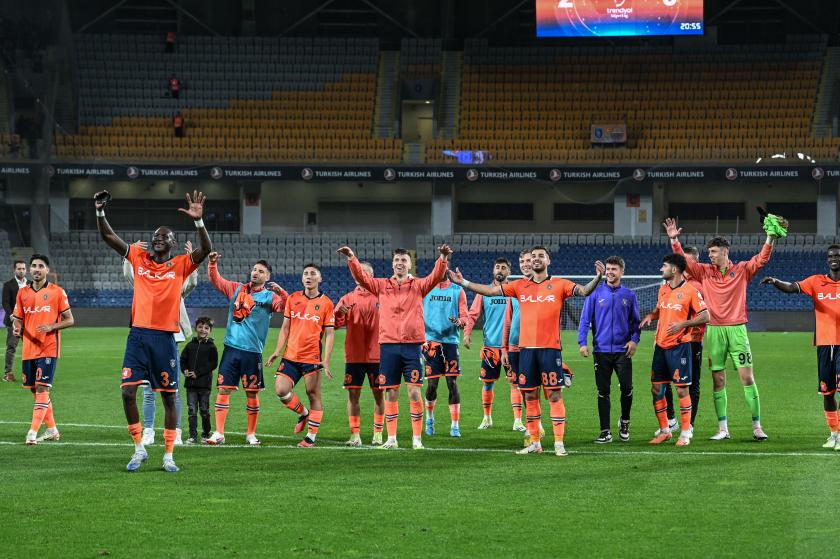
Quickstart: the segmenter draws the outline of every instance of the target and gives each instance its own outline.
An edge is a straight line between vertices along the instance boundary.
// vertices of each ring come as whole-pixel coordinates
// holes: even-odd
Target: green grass
[[[438,435],[424,438],[428,451],[349,449],[339,447],[348,434],[342,378],[343,333],[338,334],[333,369],[336,379],[324,383],[325,412],[317,449],[292,449],[294,416],[277,402],[270,389],[263,394],[260,422],[261,448],[234,447],[244,441],[245,395],[233,395],[227,430],[229,447],[178,447],[175,455],[182,472],[170,475],[159,470],[162,446],[151,446],[149,462],[135,475],[123,471],[132,451],[123,416],[118,385],[126,329],[73,329],[65,332],[53,400],[63,441],[29,448],[22,444],[31,415],[32,395],[16,386],[0,382],[0,484],[5,521],[0,526],[0,548],[7,557],[268,556],[301,557],[498,557],[515,553],[521,556],[648,556],[661,554],[727,556],[822,556],[838,535],[832,511],[840,454],[819,449],[827,435],[816,385],[815,355],[809,334],[751,334],[768,443],[752,442],[749,415],[736,374],[730,373],[730,426],[734,440],[714,444],[706,439],[716,430],[708,370],[702,371],[702,394],[695,441],[687,449],[646,445],[656,426],[649,394],[650,335],[634,359],[636,388],[631,442],[599,446],[591,442],[598,430],[592,363],[579,357],[572,336],[564,336],[567,358],[577,377],[567,397],[569,457],[514,455],[522,437],[510,430],[512,419],[506,382],[498,386],[492,431],[476,431],[481,415],[478,349],[462,350],[462,439],[449,438],[445,386],[439,391]],[[369,443],[372,410],[370,393],[363,393],[362,433]],[[404,393],[400,421],[400,443],[410,445],[410,422]],[[613,416],[617,419],[618,391],[614,383]],[[551,430],[545,406],[543,423]],[[221,345],[223,330],[214,333]]]

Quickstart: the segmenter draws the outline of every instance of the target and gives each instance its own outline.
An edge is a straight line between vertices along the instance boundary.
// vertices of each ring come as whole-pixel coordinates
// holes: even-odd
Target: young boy
[[[181,369],[184,375],[188,401],[189,433],[187,444],[195,444],[197,439],[197,409],[200,413],[202,421],[202,444],[210,436],[211,430],[209,408],[209,401],[212,384],[212,375],[218,364],[218,353],[213,341],[209,336],[213,328],[213,320],[205,315],[197,319],[195,325],[196,337],[184,347],[180,357]]]

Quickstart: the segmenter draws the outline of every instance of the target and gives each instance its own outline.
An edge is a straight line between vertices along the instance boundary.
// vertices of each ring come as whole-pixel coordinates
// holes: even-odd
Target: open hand
[[[644,328],[650,325],[653,321],[653,319],[651,315],[646,315],[641,321],[639,325],[640,329]]]
[[[271,354],[265,364],[266,367],[271,367],[274,361],[276,361],[279,357],[280,356],[279,352],[273,352],[275,353]]]
[[[760,284],[765,285],[773,285],[776,280],[776,278],[772,277],[766,277],[760,280]]]
[[[202,192],[194,191],[191,197],[190,193],[185,193],[185,196],[188,206],[187,208],[178,208],[178,211],[185,214],[194,220],[198,220],[202,218],[204,205],[206,198]]]
[[[454,270],[448,270],[448,274],[451,282],[457,285],[463,285],[464,278],[459,268],[455,267],[457,268],[453,271]]]
[[[671,218],[666,218],[663,224],[663,226],[668,237],[673,240],[677,238],[682,232],[682,228],[678,228],[675,219]]]
[[[629,342],[623,346],[626,350],[625,356],[628,358],[632,358],[635,353],[637,348],[637,344],[636,343],[632,341],[627,341]]]
[[[594,265],[596,274],[599,275],[603,276],[605,273],[605,265],[599,260],[597,260]]]

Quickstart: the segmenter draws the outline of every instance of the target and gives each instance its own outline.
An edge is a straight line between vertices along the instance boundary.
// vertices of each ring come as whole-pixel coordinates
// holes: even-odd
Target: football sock
[[[713,392],[714,405],[718,418],[720,430],[728,430],[727,421],[727,409],[728,401],[726,388],[721,389],[723,390]]]
[[[360,430],[360,416],[356,415],[354,416],[352,415],[348,417],[350,430],[351,434],[359,434]]]
[[[679,397],[680,415],[680,420],[681,430],[684,432],[690,431],[691,427],[692,404],[690,396]]]
[[[283,405],[298,415],[301,415],[305,413],[305,408],[298,397],[294,392],[290,392],[285,399],[281,397],[280,399]]]
[[[34,396],[35,402],[33,409],[31,426],[30,429],[36,432],[38,431],[48,411],[50,398],[48,392],[36,392]]]
[[[492,413],[492,408],[494,397],[494,387],[493,383],[485,383],[482,392],[482,403],[484,412],[484,416],[490,416]],[[520,409],[520,415],[521,413],[521,407]]]
[[[459,426],[460,410],[460,404],[450,404],[449,406],[451,422],[453,426]]]
[[[229,411],[229,404],[230,396],[227,394],[217,394],[215,405],[215,411],[216,431],[221,434],[224,434],[226,418]]]
[[[422,432],[423,404],[421,401],[410,401],[410,416],[411,418],[413,437],[420,437]]]
[[[510,388],[511,405],[513,411],[514,419],[521,420],[522,416],[523,400],[522,394],[517,385],[511,383]]]
[[[254,395],[256,396],[246,398],[247,429],[247,434],[251,435],[255,434],[260,410],[259,399],[259,395]]]
[[[660,427],[660,431],[664,431],[668,430],[667,403],[667,400],[663,394],[661,397],[654,397],[653,401],[654,411]]]
[[[53,406],[50,399],[44,421],[45,424],[48,429],[56,429],[56,424],[53,413]]]
[[[826,422],[829,428],[832,433],[837,433],[840,429],[840,424],[838,424],[838,415],[837,411],[825,411],[824,414],[825,414]]]
[[[434,421],[434,412],[436,405],[436,400],[426,400],[425,403],[427,418]]]
[[[164,441],[165,445],[165,453],[164,458],[167,454],[171,458],[173,452],[176,436],[176,429],[164,429],[163,434]]]
[[[385,401],[385,418],[388,436],[389,439],[396,439],[399,413],[399,403],[395,402]]]
[[[566,413],[564,401],[562,399],[555,402],[550,402],[550,410],[551,418],[555,440],[556,443],[562,443],[564,439],[566,417]]]
[[[312,409],[314,410],[310,410],[308,418],[308,430],[307,437],[313,442],[315,441],[321,422],[323,414],[323,410],[316,410]]]
[[[756,423],[760,421],[760,402],[758,389],[756,383],[748,386],[744,386],[744,394],[751,412],[753,422]]]
[[[142,433],[143,429],[142,424],[138,423],[128,425],[128,430],[130,435],[132,439],[135,444],[135,450],[144,450],[144,446],[142,443]]]
[[[525,402],[526,412],[526,419],[528,431],[531,437],[532,442],[539,444],[540,440],[540,428],[541,412],[539,398],[532,400],[528,400]]]
[[[373,426],[373,433],[380,433],[383,431],[384,421],[384,415],[374,413]]]

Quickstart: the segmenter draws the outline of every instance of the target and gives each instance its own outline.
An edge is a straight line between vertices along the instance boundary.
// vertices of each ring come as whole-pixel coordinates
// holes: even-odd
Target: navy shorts
[[[518,384],[518,376],[520,369],[520,351],[518,350],[516,351],[510,351],[508,354],[510,365],[510,369],[507,371],[508,375],[508,380],[513,384]]]
[[[652,365],[651,380],[652,384],[673,384],[677,386],[687,386],[692,384],[692,359],[691,342],[686,342],[669,349],[664,349],[657,345],[655,346]]]
[[[34,388],[39,385],[42,386],[52,387],[54,377],[58,358],[48,357],[22,361],[22,379],[23,387],[28,388]]]
[[[403,379],[409,385],[423,385],[423,368],[421,362],[421,344],[415,343],[396,343],[392,344],[380,344],[380,373],[378,378],[380,387],[384,389],[399,387]]]
[[[520,352],[518,382],[520,390],[535,390],[541,386],[546,390],[561,389],[566,385],[561,353],[560,349],[546,348],[522,348]]]
[[[501,348],[482,347],[481,352],[481,359],[480,380],[487,383],[497,382],[500,378],[503,367],[501,357]],[[506,369],[506,375],[510,371]]]
[[[438,378],[444,376],[460,376],[459,349],[458,344],[443,343],[432,341],[427,341],[422,347],[422,353],[425,364],[425,374],[426,378]]]
[[[169,332],[132,327],[128,335],[122,369],[122,378],[121,387],[143,384],[149,384],[154,391],[165,392],[178,392],[179,364],[178,351],[173,333]]]
[[[314,374],[318,374],[322,368],[320,363],[316,364],[303,363],[282,359],[278,368],[274,376],[282,375],[290,379],[295,386],[301,378],[313,375]]]
[[[345,374],[343,387],[346,389],[353,388],[363,388],[366,377],[372,390],[382,390],[381,386],[379,385],[380,367],[379,363],[347,363],[345,366]]]
[[[217,379],[217,387],[238,390],[238,385],[241,379],[243,389],[247,391],[261,390],[265,389],[263,374],[262,357],[260,353],[246,351],[230,347],[225,345],[219,368]]]
[[[840,346],[835,345],[833,346],[817,346],[818,371],[819,393],[823,395],[831,395],[837,392],[840,387]]]

